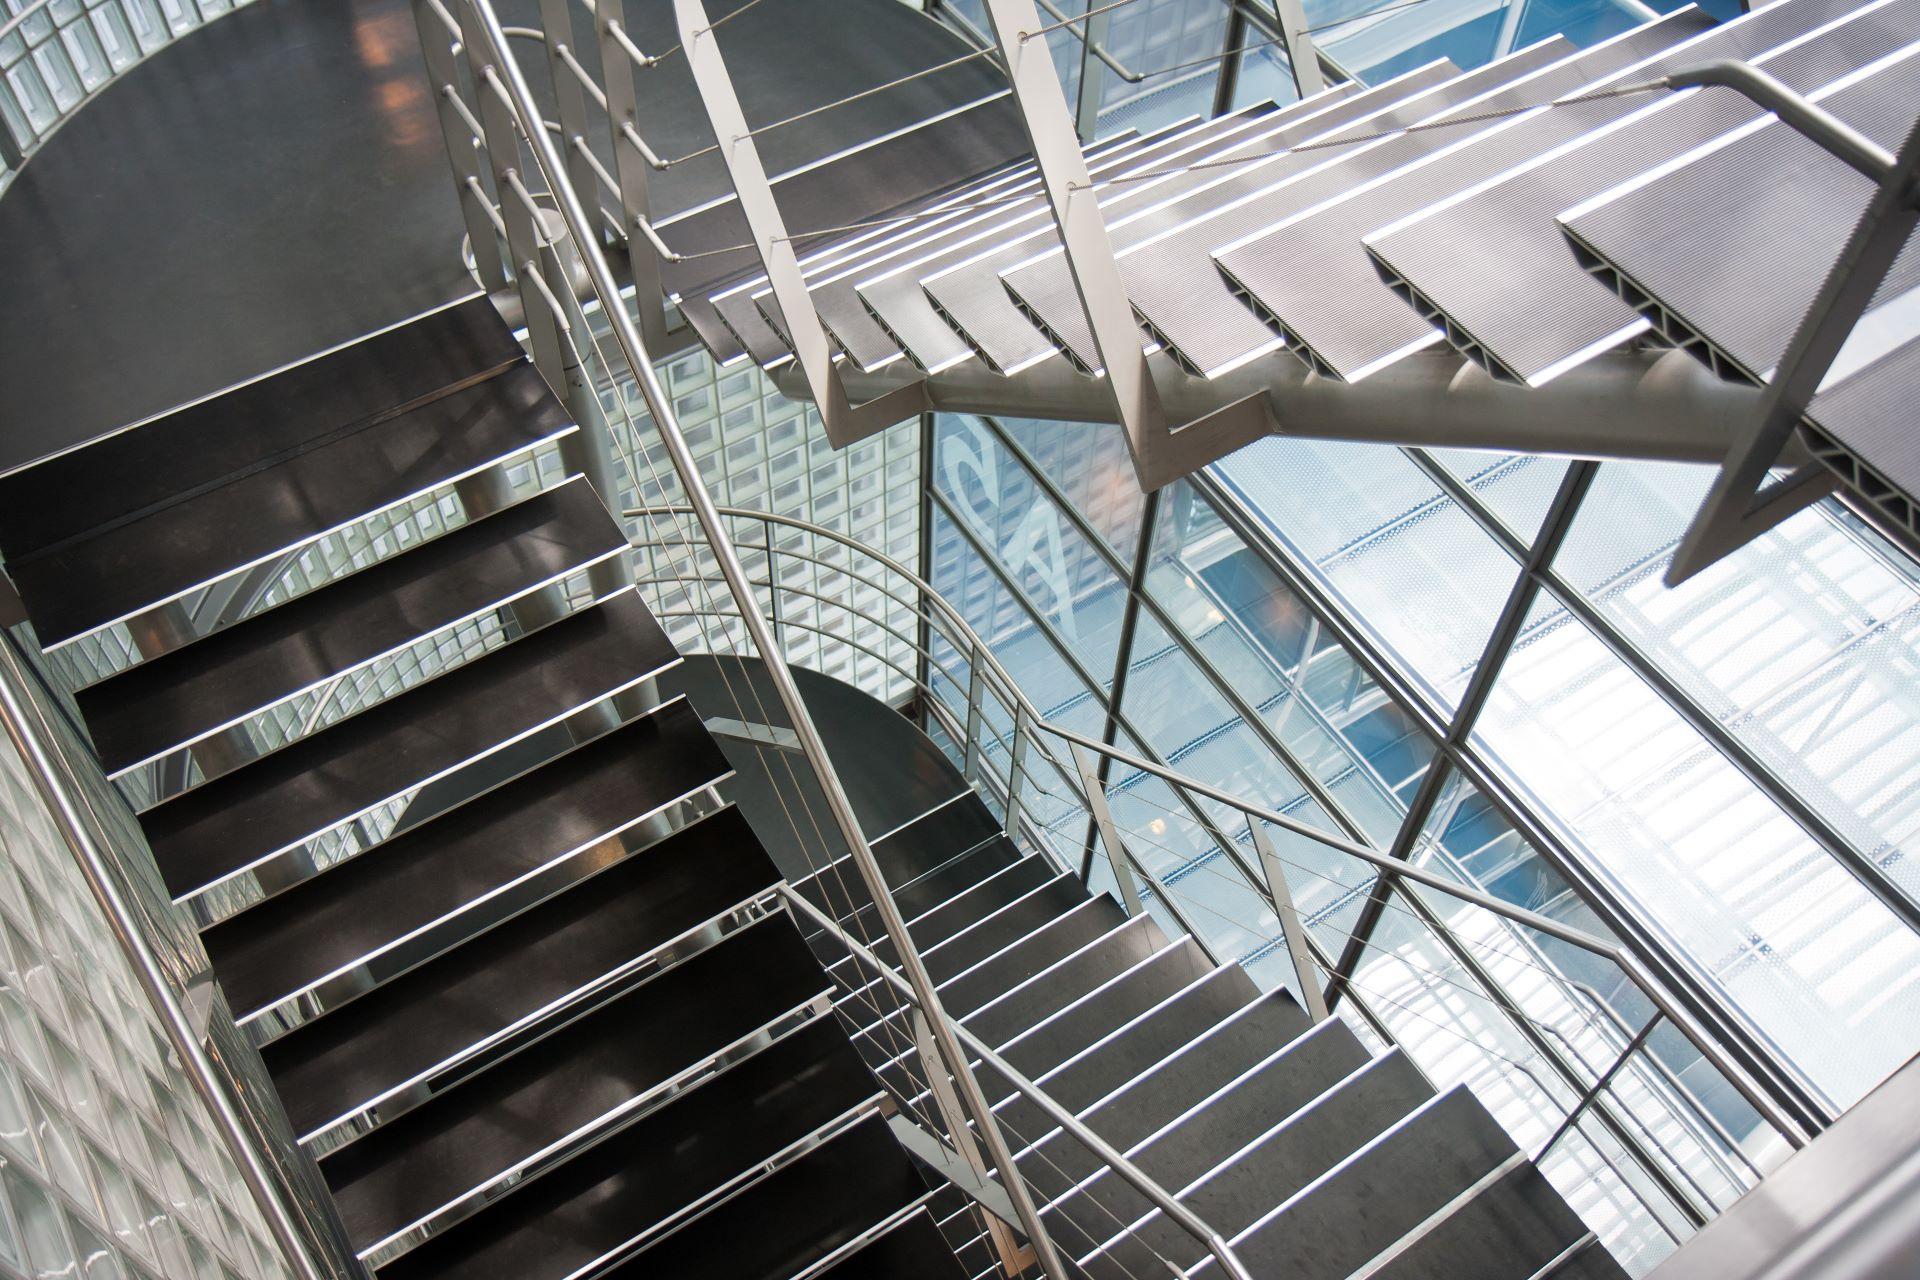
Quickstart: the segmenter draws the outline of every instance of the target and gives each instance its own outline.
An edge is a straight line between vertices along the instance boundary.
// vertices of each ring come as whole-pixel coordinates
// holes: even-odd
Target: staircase
[[[1223,434],[1198,466],[1266,430],[1342,439],[1720,461],[1729,435],[1751,427],[1759,399],[1681,366],[1650,374],[1661,347],[1682,347],[1742,387],[1765,385],[1874,185],[1740,94],[1719,87],[1672,93],[1659,79],[1718,59],[1745,62],[1811,100],[1891,154],[1909,134],[1920,86],[1920,9],[1910,0],[1780,0],[1722,24],[1687,6],[1583,50],[1556,36],[1466,73],[1442,59],[1374,86],[1341,85],[1279,109],[1269,103],[1086,146],[1085,164],[1157,391],[1174,428],[1251,408],[1267,425]],[[864,208],[838,236],[807,236],[787,305],[803,294],[833,352],[833,373],[854,402],[900,392],[899,405],[1109,422],[1122,420],[1035,160],[1021,158],[889,211],[878,227]],[[1905,302],[1917,259],[1910,243],[1875,297],[1882,319],[1868,324],[1805,414],[1806,443],[1859,497],[1910,530],[1920,458],[1891,423],[1920,356]],[[674,301],[717,360],[754,360],[788,392],[818,401],[834,434],[836,410],[823,368],[796,359],[790,321],[765,271],[753,268],[682,289]],[[1822,247],[1782,269],[1770,247],[1788,241]],[[1529,388],[1546,427],[1523,421],[1529,406],[1499,388]],[[850,434],[876,426],[856,410],[838,426]]]
[[[626,537],[575,467],[577,432],[484,299],[438,312],[0,481],[0,546],[52,664],[98,675],[74,695],[101,764],[130,797],[166,891],[194,917],[231,1014],[253,1034],[293,1136],[314,1158],[353,1249],[382,1277],[960,1275],[930,1218],[931,1185],[886,1127],[880,1089],[830,1009],[831,982],[776,897],[780,875],[739,811],[716,796],[731,769],[687,701],[657,688],[680,660],[627,579]]]

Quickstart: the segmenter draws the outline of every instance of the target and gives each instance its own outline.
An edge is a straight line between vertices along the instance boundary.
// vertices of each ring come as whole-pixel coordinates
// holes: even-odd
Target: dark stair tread
[[[1586,1227],[1534,1165],[1522,1162],[1457,1206],[1417,1238],[1400,1241],[1401,1250],[1376,1272],[1380,1280],[1528,1280],[1586,1235]]]
[[[969,790],[871,842],[877,859],[890,884],[896,888],[916,880],[1001,832],[1001,826],[977,795]]]
[[[897,908],[909,919],[925,913],[1022,857],[1012,842],[991,835],[929,871],[902,880],[888,876]],[[846,922],[857,914],[863,923],[875,919],[871,898],[850,858],[844,857],[794,883],[797,892],[838,919]]]
[[[966,1026],[989,1044],[999,1045],[1041,1023],[1121,975],[1166,945],[1168,939],[1149,915],[1131,918],[1008,992],[967,1015]]]
[[[382,509],[572,430],[567,414],[531,365],[523,366],[229,482],[85,538],[63,544],[9,568],[42,644],[52,646],[120,621]]]
[[[1367,1061],[1365,1050],[1344,1026],[1333,1019],[1309,1031],[1307,1016],[1285,991],[1272,991],[1185,1046],[1083,1115],[1085,1122],[1168,1187],[1184,1187],[1268,1129],[1276,1118],[1295,1111]],[[1058,1134],[1033,1155],[1034,1176],[1049,1199],[1064,1198],[1070,1190],[1059,1178],[1093,1179],[1074,1194],[1091,1197],[1128,1222],[1152,1209],[1122,1182],[1099,1175],[1099,1164],[1073,1139]],[[1056,1207],[1072,1212],[1068,1202]]]
[[[920,916],[908,916],[908,932],[923,954],[1057,878],[1052,866],[1043,859],[1028,856]],[[848,930],[859,936],[859,929],[865,930],[874,953],[889,965],[897,965],[897,952],[890,938],[885,937],[877,915],[869,913],[852,922],[860,927]],[[830,966],[844,980],[869,979],[872,969],[863,961],[845,955]]]
[[[956,976],[941,982],[941,995],[947,1009],[958,1018],[982,1008],[1119,926],[1126,918],[1124,909],[1104,894],[1074,905]],[[1005,911],[995,920],[1020,914],[1025,903]],[[1077,882],[1071,882],[1076,892],[1084,892]]]
[[[525,353],[489,300],[483,297],[460,303],[128,429],[0,479],[0,551],[13,560],[213,484],[334,436],[393,416],[418,403],[501,372],[525,360]]]
[[[599,1006],[593,1012],[322,1158],[319,1164],[351,1238],[360,1249],[370,1247],[509,1172],[656,1087],[824,992],[827,983],[792,924],[778,915],[755,924]]]
[[[654,848],[642,850],[526,912],[278,1038],[261,1053],[297,1134],[311,1133],[412,1081],[419,1080],[443,1063],[769,889],[780,878],[756,840],[724,843],[693,837],[697,827]]]
[[[626,1245],[643,1231],[717,1189],[877,1095],[878,1087],[831,1017],[821,1017],[694,1088],[491,1207],[447,1229],[380,1270],[381,1280],[449,1280],[453,1277],[513,1277],[517,1280],[562,1280]]]
[[[911,1215],[849,1257],[820,1273],[816,1280],[964,1280],[972,1273],[964,1272],[929,1213],[922,1210]]]
[[[1541,1276],[1541,1280],[1627,1280],[1629,1273],[1596,1238],[1589,1241]]]
[[[604,1280],[758,1280],[793,1276],[878,1226],[926,1194],[924,1181],[881,1117],[874,1113],[816,1148],[741,1191],[608,1272]]]
[[[725,776],[727,762],[684,698],[560,756],[475,800],[401,834],[205,930],[201,937],[231,1007],[243,1018],[292,996],[404,939],[416,947],[421,931],[463,914],[553,864],[590,848],[667,804]],[[753,841],[751,830],[737,810],[727,809],[698,823],[675,839],[701,841]]]
[[[922,953],[929,972],[942,985],[1028,939],[1060,916],[1089,899],[1086,889],[1072,876],[1060,875],[987,914]]]
[[[1372,1259],[1514,1153],[1511,1140],[1467,1089],[1458,1086],[1428,1103],[1269,1214],[1234,1245],[1243,1262],[1257,1274],[1288,1274],[1307,1280],[1339,1280]]]
[[[626,590],[516,642],[148,810],[139,817],[169,891],[184,897],[271,857],[565,714],[632,685],[674,659],[671,644],[634,592]]]
[[[584,479],[575,479],[192,644],[131,668],[75,695],[99,758],[111,775],[189,743],[562,576],[569,571],[621,552],[627,539]]]

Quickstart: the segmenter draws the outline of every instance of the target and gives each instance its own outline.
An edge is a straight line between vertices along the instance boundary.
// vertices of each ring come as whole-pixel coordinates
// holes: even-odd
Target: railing
[[[1009,1275],[1034,1262],[1054,1280],[1067,1275],[1000,1123],[973,1072],[971,1050],[956,1023],[946,1015],[796,685],[722,517],[714,506],[656,375],[642,327],[628,313],[600,240],[600,225],[573,184],[577,174],[544,119],[509,45],[510,36],[488,0],[417,0],[416,9],[428,70],[440,103],[457,185],[465,198],[477,273],[514,286],[536,364],[574,412],[586,441],[570,460],[617,509],[622,491],[679,493],[693,526],[670,529],[675,555],[703,570],[678,584],[682,608],[651,592],[661,616],[698,619],[705,648],[758,657],[826,807],[823,824],[846,845],[899,967],[877,984],[895,1008],[880,1011],[875,1030],[898,1044],[895,1061],[914,1081],[902,1108],[938,1144],[945,1160],[984,1187],[997,1182],[999,1219],[988,1223]],[[816,871],[827,873],[835,855],[787,751],[782,753],[792,839]],[[754,683],[738,688],[728,676],[727,696],[738,719],[749,724],[773,722]],[[1200,1224],[1201,1243],[1228,1276],[1251,1280],[1223,1239]],[[652,425],[647,439],[618,388],[636,387]],[[601,29],[617,44],[616,4],[602,0]],[[590,157],[583,138],[562,122],[559,134],[574,143],[576,161]],[[564,43],[543,42],[563,69],[570,63]],[[848,937],[870,959],[876,937]],[[548,30],[565,30],[562,0]],[[1011,1236],[1009,1224],[1024,1233],[1031,1256]],[[606,177],[597,161],[586,169],[595,180]],[[1048,1114],[1065,1110],[1034,1094]],[[615,388],[610,414],[600,389]],[[1198,1222],[1176,1204],[1177,1220]],[[1147,1193],[1172,1202],[1163,1188]]]
[[[1002,818],[1007,834],[1199,945],[1215,961],[1241,961],[1266,985],[1288,985],[1314,1015],[1342,1014],[1386,1044],[1397,1044],[1443,1083],[1468,1082],[1616,1252],[1650,1263],[1757,1183],[1764,1168],[1808,1136],[1623,946],[1482,892],[1436,841],[1403,862],[1063,725],[1033,704],[957,609],[908,567],[818,523],[725,507],[778,642],[791,650],[878,667]],[[656,593],[662,617],[692,640],[729,629],[684,607],[685,591],[706,573],[666,530],[687,511],[659,506],[626,513],[641,520],[641,586]],[[1364,959],[1341,984],[1329,984],[1358,906],[1372,896],[1383,902],[1389,922],[1362,943]]]
[[[47,137],[111,80],[175,38],[250,0],[0,0],[0,192]]]

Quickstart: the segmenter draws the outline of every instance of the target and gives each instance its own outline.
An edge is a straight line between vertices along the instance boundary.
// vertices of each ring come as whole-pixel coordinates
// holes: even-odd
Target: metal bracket
[[[1916,123],[1896,157],[1828,112],[1757,69],[1738,62],[1715,62],[1671,73],[1665,81],[1673,89],[1710,85],[1732,88],[1775,114],[1777,118],[1879,185],[1809,307],[1763,393],[1756,424],[1724,457],[1718,477],[1694,516],[1665,573],[1666,584],[1675,587],[1834,490],[1840,478],[1819,464],[1803,465],[1783,480],[1768,483],[1769,472],[1779,465],[1821,383],[1920,220],[1920,122]]]
[[[932,409],[923,381],[912,382],[857,406],[851,403],[834,356],[833,345],[811,300],[803,272],[765,168],[701,0],[674,0],[674,9],[685,54],[752,239],[795,353],[795,362],[820,413],[830,442],[839,449]]]
[[[755,746],[801,753],[802,748],[798,735],[790,728],[759,723],[752,723],[733,718],[713,717],[704,721],[705,727],[714,736],[748,743]]]

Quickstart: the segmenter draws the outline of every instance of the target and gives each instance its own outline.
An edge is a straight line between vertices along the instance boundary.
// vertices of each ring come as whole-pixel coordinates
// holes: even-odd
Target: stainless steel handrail
[[[158,1015],[168,1041],[194,1090],[209,1110],[223,1146],[230,1154],[277,1244],[301,1280],[330,1280],[333,1273],[317,1264],[254,1141],[195,1031],[192,1020],[149,941],[140,918],[117,885],[106,856],[89,831],[70,781],[71,775],[53,747],[54,735],[42,717],[29,715],[31,682],[10,642],[0,636],[0,725],[27,767],[34,788],[51,817],[150,1005]]]
[[[1056,1280],[1067,1275],[970,1066],[952,1019],[946,1015],[934,983],[910,935],[810,713],[755,598],[735,548],[709,494],[635,322],[624,306],[620,288],[556,144],[541,123],[543,117],[490,0],[460,0],[461,13],[473,19],[463,23],[476,93],[491,93],[512,117],[520,139],[489,137],[489,148],[497,174],[517,171],[522,141],[529,148],[612,331],[628,369],[637,384],[693,512],[826,801],[833,822],[846,843],[926,1020],[941,1063],[955,1084],[1043,1270]],[[969,1141],[964,1131],[952,1135],[956,1144]]]
[[[1041,1110],[1050,1119],[1166,1215],[1200,1242],[1233,1280],[1253,1280],[1225,1237],[1051,1096],[962,1024],[956,1027],[963,1045]],[[834,936],[837,942],[908,999],[914,998],[906,981],[867,947],[787,883],[780,888],[790,905]]]
[[[1276,825],[1406,880],[1411,880],[1525,928],[1570,944],[1615,964],[1629,980],[1791,1147],[1803,1146],[1807,1135],[1738,1068],[1732,1058],[1694,1025],[1633,954],[1620,945],[1474,890],[1407,862],[1398,861],[1168,767],[1049,721],[1027,698],[977,634],[934,587],[898,561],[839,532],[805,520],[741,508],[719,508],[723,516],[795,528],[859,552],[902,578],[966,640],[970,660],[976,653],[1001,687],[1002,702],[1019,715],[1029,729],[1107,757],[1117,764],[1231,808],[1248,817]],[[665,506],[628,511],[635,517],[684,514],[684,508]],[[1257,878],[1249,879],[1255,890],[1262,891]]]

